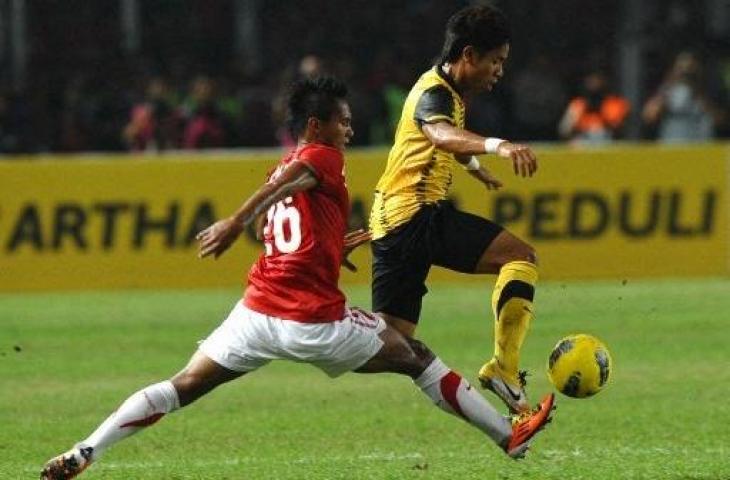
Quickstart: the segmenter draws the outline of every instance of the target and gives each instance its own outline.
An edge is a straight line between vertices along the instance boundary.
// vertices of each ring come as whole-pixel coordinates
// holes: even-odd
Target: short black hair
[[[314,117],[323,121],[328,121],[337,110],[339,101],[346,99],[348,92],[346,85],[337,78],[329,76],[307,78],[297,81],[292,85],[289,96],[287,114],[287,121],[290,131],[295,137],[299,137],[305,129],[309,118]]]
[[[471,45],[481,54],[509,43],[511,36],[510,29],[505,15],[497,8],[487,4],[465,7],[451,16],[447,23],[444,43],[439,63],[452,62],[457,61],[466,46]]]

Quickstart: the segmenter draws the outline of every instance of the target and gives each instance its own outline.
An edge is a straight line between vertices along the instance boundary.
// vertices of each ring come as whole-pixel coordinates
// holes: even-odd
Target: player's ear
[[[462,57],[467,63],[471,64],[475,64],[478,60],[478,56],[476,51],[472,45],[468,45],[463,48],[462,53]]]
[[[309,117],[307,121],[307,130],[313,133],[317,133],[319,131],[320,125],[320,120],[315,117]]]

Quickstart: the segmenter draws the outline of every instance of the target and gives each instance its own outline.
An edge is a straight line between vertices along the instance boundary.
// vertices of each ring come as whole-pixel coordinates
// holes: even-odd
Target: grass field
[[[159,424],[113,448],[82,477],[90,479],[677,479],[710,480],[730,478],[730,280],[616,282],[595,283],[543,283],[538,291],[538,313],[523,351],[523,365],[533,372],[528,389],[534,399],[550,388],[545,375],[546,355],[563,334],[588,331],[602,338],[611,349],[615,366],[608,389],[588,401],[559,397],[554,423],[539,436],[525,461],[511,461],[476,430],[433,407],[405,377],[348,375],[333,381],[312,367],[279,362],[223,387],[192,406],[163,419]],[[35,478],[43,462],[85,436],[132,392],[177,372],[200,340],[223,318],[239,294],[234,291],[170,291],[0,296],[0,479]],[[486,315],[491,285],[433,285],[425,303],[420,336],[451,366],[473,381],[478,367],[491,351],[492,319]],[[350,288],[351,303],[370,305],[368,288]]]

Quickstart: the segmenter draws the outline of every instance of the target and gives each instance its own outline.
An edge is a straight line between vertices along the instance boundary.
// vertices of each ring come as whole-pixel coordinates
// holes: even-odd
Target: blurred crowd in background
[[[354,145],[386,145],[391,141],[406,94],[418,76],[433,64],[442,44],[445,21],[454,11],[471,2],[434,0],[374,1],[281,0],[159,1],[137,2],[139,30],[137,45],[128,46],[118,20],[124,2],[26,1],[27,72],[21,85],[4,68],[0,69],[0,153],[15,153],[189,149],[275,146],[292,144],[284,122],[286,88],[298,77],[330,73],[348,82],[354,119]],[[647,2],[655,16],[638,31],[625,28],[633,0],[619,2],[560,0],[550,2],[516,1],[493,2],[505,10],[513,26],[512,51],[505,76],[493,93],[470,98],[468,127],[488,135],[528,141],[567,141],[577,144],[600,144],[618,139],[654,139],[667,142],[702,141],[730,137],[730,6],[724,0]],[[642,42],[640,82],[632,97],[622,90],[621,42]],[[9,63],[8,54],[0,56],[3,68]],[[253,18],[241,18],[241,5]],[[716,18],[725,10],[729,18]],[[247,33],[241,40],[241,24]]]

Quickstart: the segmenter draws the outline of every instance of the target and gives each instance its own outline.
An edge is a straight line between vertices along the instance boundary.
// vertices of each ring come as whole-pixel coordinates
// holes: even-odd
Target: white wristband
[[[463,164],[464,169],[468,171],[472,171],[479,170],[481,166],[479,161],[478,161],[477,157],[473,156],[471,156],[469,163]]]
[[[498,146],[502,143],[506,141],[506,140],[498,138],[493,137],[485,138],[484,144],[485,152],[489,154],[492,153],[496,153]]]

